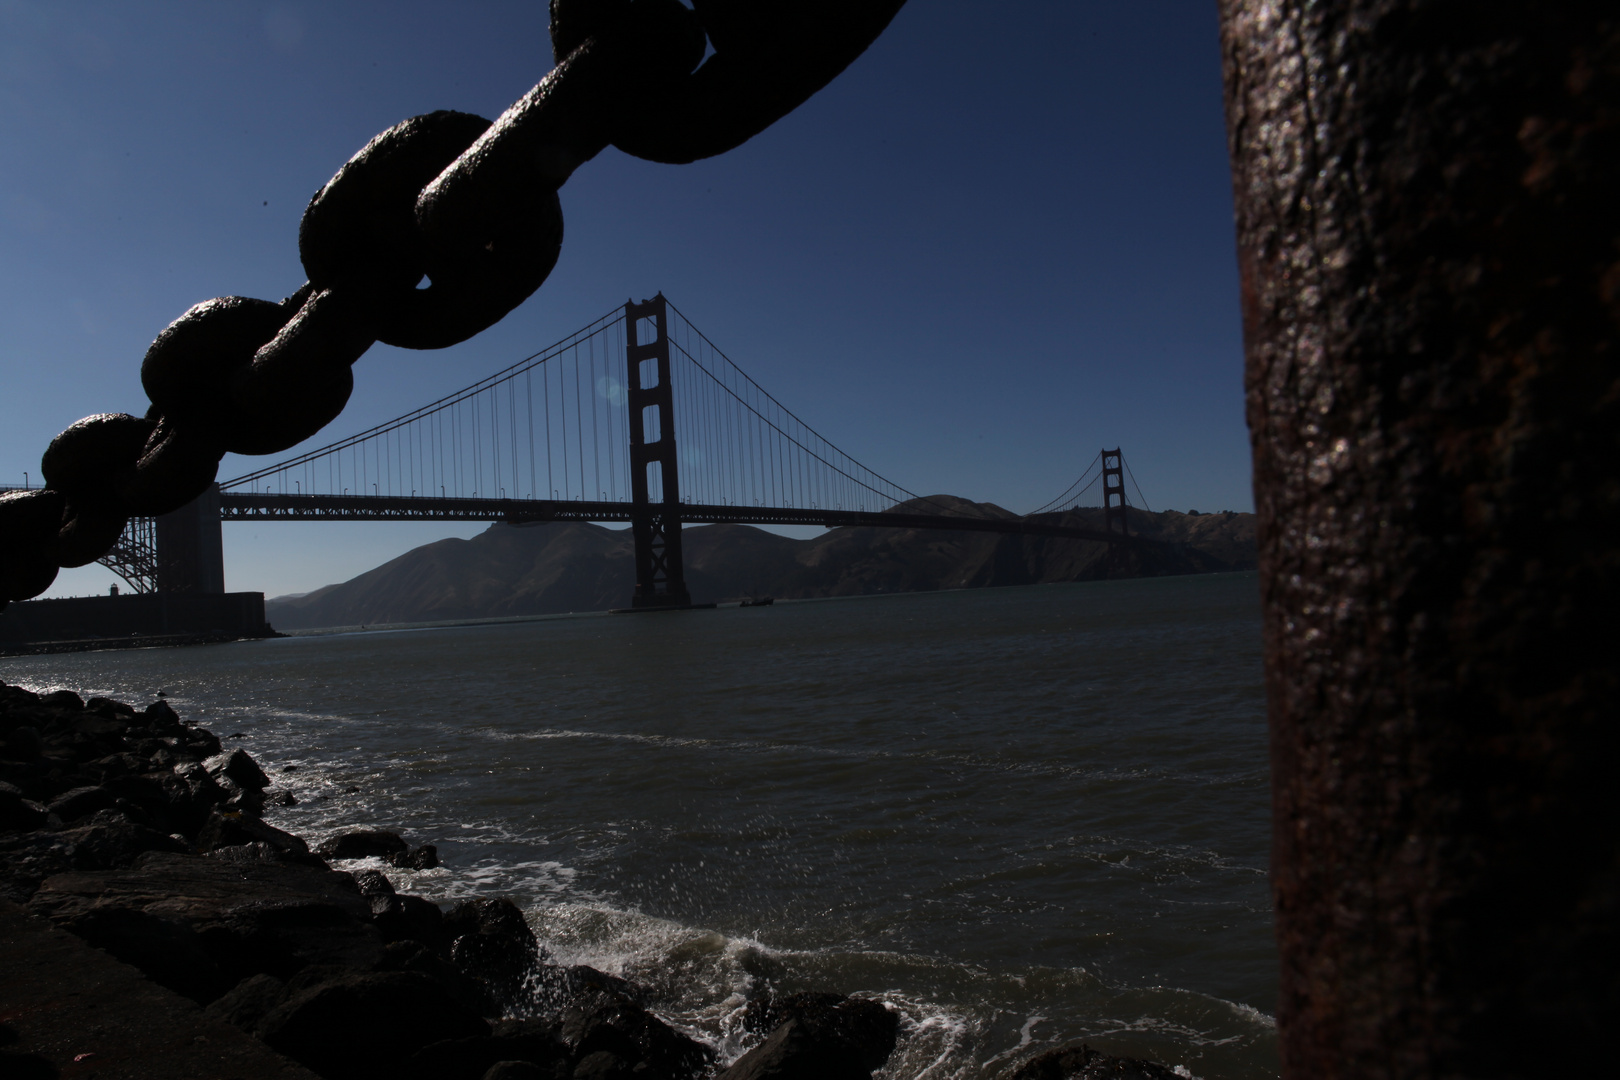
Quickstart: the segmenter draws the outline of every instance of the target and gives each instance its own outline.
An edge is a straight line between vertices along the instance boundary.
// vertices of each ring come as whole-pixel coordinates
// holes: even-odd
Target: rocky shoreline
[[[381,830],[355,829],[314,847],[263,820],[264,807],[291,800],[245,751],[226,749],[212,732],[182,720],[163,699],[143,708],[62,690],[44,694],[0,683],[0,896],[95,946],[329,1080],[394,1077],[442,1080],[868,1080],[888,1059],[900,1034],[899,1016],[881,1002],[826,993],[763,996],[747,1004],[741,1022],[758,1043],[727,1066],[712,1048],[653,1015],[643,988],[593,968],[550,963],[517,905],[506,899],[464,900],[448,910],[422,897],[399,893],[383,871],[334,869],[331,863],[366,858],[413,870],[439,865],[437,851]],[[1085,1047],[1065,1047],[1021,1064],[1007,1080],[1113,1077],[1165,1080],[1178,1074],[1152,1063],[1110,1057]]]

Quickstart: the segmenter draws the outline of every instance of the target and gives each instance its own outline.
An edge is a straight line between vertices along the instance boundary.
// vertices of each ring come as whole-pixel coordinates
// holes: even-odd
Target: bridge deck
[[[421,520],[500,521],[512,524],[548,522],[631,522],[634,506],[626,501],[538,500],[251,493],[226,491],[219,496],[222,521],[315,520]],[[805,525],[827,527],[854,526],[984,532],[1050,536],[1102,542],[1120,542],[1121,534],[1060,524],[1056,516],[992,518],[819,508],[789,508],[681,503],[680,519],[689,524]],[[1137,537],[1127,538],[1134,543],[1150,543]]]

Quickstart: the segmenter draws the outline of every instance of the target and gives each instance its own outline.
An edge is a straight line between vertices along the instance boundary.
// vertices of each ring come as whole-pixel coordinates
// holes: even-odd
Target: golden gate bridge
[[[347,438],[219,483],[193,504],[161,519],[133,519],[117,546],[101,560],[140,592],[223,592],[220,521],[351,520],[497,521],[517,525],[564,521],[625,522],[633,529],[636,557],[635,609],[689,607],[681,554],[682,524],[864,526],[1045,535],[1107,543],[1115,557],[1126,559],[1131,545],[1149,543],[1129,533],[1125,484],[1128,468],[1119,449],[1101,451],[1069,490],[1028,516],[996,517],[923,498],[877,473],[835,446],[765,391],[661,294],[648,301],[625,303],[545,349],[454,393]],[[1068,514],[1100,483],[1103,528]]]

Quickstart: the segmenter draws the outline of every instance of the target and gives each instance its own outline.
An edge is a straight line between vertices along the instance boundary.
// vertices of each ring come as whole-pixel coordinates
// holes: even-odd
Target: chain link
[[[229,296],[196,304],[157,336],[143,359],[140,378],[152,404],[145,417],[104,413],[78,421],[53,439],[42,460],[45,489],[0,494],[0,607],[47,590],[60,567],[87,565],[111,549],[131,516],[157,516],[189,504],[213,482],[223,453],[266,454],[283,451],[312,436],[340,413],[353,389],[351,366],[376,340],[407,349],[437,349],[459,343],[499,321],[543,284],[559,256],[564,224],[556,191],[578,167],[611,144],[636,157],[667,163],[686,163],[732,149],[790,112],[849,65],[889,23],[905,0],[694,0],[692,9],[675,0],[550,0],[550,23],[555,69],[494,121],[445,110],[408,119],[373,138],[312,198],[299,227],[299,252],[309,281],[281,303]]]

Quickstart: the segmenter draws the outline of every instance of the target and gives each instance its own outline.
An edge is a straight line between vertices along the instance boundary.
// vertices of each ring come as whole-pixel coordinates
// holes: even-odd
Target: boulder
[[[206,1004],[250,975],[264,973],[285,979],[311,965],[323,964],[361,970],[370,969],[384,955],[382,937],[370,923],[370,906],[347,874],[301,865],[238,861],[152,851],[137,857],[128,869],[66,873],[47,878],[29,903],[29,909],[147,973],[153,980]]]
[[[382,958],[374,967],[374,971],[413,971],[431,978],[445,989],[462,1008],[481,1016],[491,1016],[497,1012],[497,1007],[485,984],[467,976],[430,949],[418,941],[402,940],[388,943]]]
[[[481,1080],[561,1080],[570,1076],[579,1077],[580,1073],[576,1070],[571,1074],[555,1063],[547,1067],[543,1067],[532,1062],[521,1060],[503,1060],[495,1063],[483,1074]]]
[[[407,1080],[482,1080],[494,1069],[506,1062],[522,1062],[538,1071],[532,1074],[548,1080],[569,1080],[573,1074],[573,1059],[568,1049],[545,1024],[533,1021],[501,1021],[492,1035],[442,1041],[422,1048],[405,1065],[402,1074]],[[523,1074],[511,1073],[510,1079]]]
[[[72,789],[52,800],[48,806],[49,812],[58,816],[63,822],[70,823],[89,816],[101,810],[113,808],[115,804],[115,796],[105,788],[97,786],[86,786]]]
[[[461,1008],[442,987],[426,976],[412,971],[340,975],[291,996],[262,1019],[256,1033],[269,1045],[326,1077],[359,1080],[398,1076],[406,1059],[426,1045],[443,1040],[488,1036],[488,1026],[482,1018]]]
[[[405,869],[423,870],[435,868],[441,865],[435,844],[426,844],[406,853],[396,853],[388,857],[390,864]]]
[[[443,930],[443,912],[437,905],[421,897],[402,893],[397,897],[399,904],[397,911],[391,910],[374,917],[374,922],[385,941],[414,940],[444,955],[449,954],[449,942]]]
[[[244,751],[237,749],[215,755],[203,762],[205,769],[217,780],[222,778],[230,780],[239,788],[255,791],[260,791],[269,785],[270,781],[257,763]]]
[[[96,871],[129,866],[146,851],[182,852],[188,849],[184,843],[159,832],[130,822],[115,811],[102,811],[76,828],[38,831],[0,838],[0,895],[16,903],[26,903],[48,877],[76,870]]]
[[[13,831],[31,831],[41,827],[46,823],[48,812],[45,806],[25,797],[16,786],[0,782],[0,830]]]
[[[611,1051],[602,1050],[590,1053],[578,1061],[571,1075],[573,1080],[639,1080],[633,1061]]]
[[[481,898],[460,902],[444,916],[443,930],[450,943],[450,958],[457,968],[488,985],[498,1001],[504,1004],[516,1000],[540,960],[538,943],[521,910],[509,900]]]
[[[1169,1068],[1146,1060],[1116,1057],[1102,1053],[1083,1043],[1050,1050],[1016,1067],[1006,1075],[1006,1080],[1179,1080],[1178,1074]]]
[[[302,838],[276,828],[250,815],[239,812],[217,810],[211,813],[197,834],[197,847],[200,852],[210,852],[220,848],[261,842],[287,855],[310,855],[309,848]]]
[[[899,1017],[879,1002],[827,994],[805,993],[750,1008],[743,1023],[756,1030],[774,1022],[772,1034],[721,1073],[715,1080],[866,1080],[886,1062],[895,1045]]]
[[[287,985],[285,981],[266,974],[256,974],[243,979],[233,988],[207,1006],[205,1012],[251,1034],[256,1030],[262,1019],[281,1004],[287,995]]]
[[[373,857],[388,859],[397,854],[401,855],[409,853],[409,845],[395,833],[382,830],[357,830],[330,837],[316,847],[317,853],[329,859],[347,860]]]
[[[576,1066],[591,1055],[602,1051],[617,1056],[648,1075],[674,1080],[685,1080],[705,1074],[713,1061],[713,1052],[706,1046],[673,1029],[633,1000],[610,992],[588,991],[562,1011],[558,1034],[574,1055]],[[600,1060],[598,1068],[607,1068],[606,1059]]]

